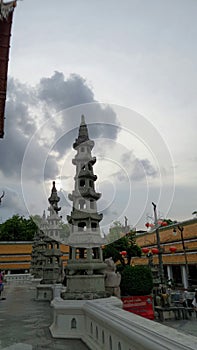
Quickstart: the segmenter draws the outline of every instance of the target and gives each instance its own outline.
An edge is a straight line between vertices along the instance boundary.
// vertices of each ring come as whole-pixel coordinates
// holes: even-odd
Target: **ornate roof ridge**
[[[7,3],[4,3],[3,0],[0,0],[0,20],[7,19],[9,15],[14,9],[16,7],[17,1],[15,0],[16,1],[11,1]]]

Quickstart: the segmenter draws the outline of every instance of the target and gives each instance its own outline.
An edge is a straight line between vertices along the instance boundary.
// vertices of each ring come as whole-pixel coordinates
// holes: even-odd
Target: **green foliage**
[[[121,274],[121,282],[120,286],[121,290],[121,294],[122,296],[131,295],[146,295],[150,294],[153,288],[153,280],[152,273],[149,267],[145,266],[127,266],[123,268],[118,269]]]
[[[27,219],[22,216],[16,215],[14,215],[14,216],[6,221],[0,225],[0,241],[29,241],[33,240],[35,232],[37,231],[37,226],[32,218]]]
[[[121,238],[105,246],[103,250],[103,255],[104,259],[111,257],[113,258],[114,262],[120,261],[123,266],[128,265],[130,265],[132,257],[138,256],[139,258],[141,255],[141,249],[136,243],[136,239],[135,232],[131,231]],[[121,251],[125,251],[127,252],[127,256],[125,259],[121,256],[120,252],[123,252]]]

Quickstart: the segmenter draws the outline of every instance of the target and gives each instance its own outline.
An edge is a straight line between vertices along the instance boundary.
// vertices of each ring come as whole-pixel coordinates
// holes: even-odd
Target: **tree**
[[[136,243],[136,237],[135,232],[131,231],[121,238],[109,244],[104,247],[103,252],[104,259],[111,257],[113,258],[114,262],[116,262],[120,261],[120,262],[123,266],[130,265],[132,257],[136,256],[140,257],[141,255],[141,249]],[[125,258],[120,254],[123,251],[127,252],[126,253],[126,257]]]
[[[0,241],[24,241],[33,240],[35,232],[37,231],[37,226],[32,218],[27,219],[22,216],[16,215],[14,215],[14,216],[6,221],[0,225]]]

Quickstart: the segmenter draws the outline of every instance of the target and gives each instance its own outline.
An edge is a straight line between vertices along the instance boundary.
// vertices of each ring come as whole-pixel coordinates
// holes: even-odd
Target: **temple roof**
[[[7,3],[4,3],[3,0],[0,0],[0,20],[7,19],[9,15],[14,9],[16,7],[17,1],[11,1]]]
[[[81,169],[81,171],[79,173],[78,178],[85,178],[92,179],[94,181],[98,180],[97,179],[97,175],[94,175],[93,172],[87,169]]]
[[[92,220],[101,221],[103,217],[103,214],[101,213],[102,214],[94,213],[87,212],[83,211],[76,210],[72,211],[71,216],[67,215],[67,219],[69,223],[72,223],[72,219],[77,220],[87,219],[91,218]]]
[[[85,188],[87,187],[83,188],[81,187],[79,190],[79,192],[81,196],[82,197],[92,199],[98,200],[101,196],[101,193],[99,193],[95,192],[95,190],[89,187],[90,188]]]

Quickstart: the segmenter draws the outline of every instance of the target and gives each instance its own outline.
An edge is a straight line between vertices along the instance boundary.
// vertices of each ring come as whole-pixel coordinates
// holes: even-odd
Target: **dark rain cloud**
[[[93,91],[91,89],[87,84],[86,80],[77,74],[71,74],[67,80],[65,80],[64,74],[56,71],[50,78],[42,78],[37,88],[37,92],[38,98],[54,111],[56,111],[56,116],[50,122],[55,134],[54,140],[55,138],[54,150],[59,153],[59,158],[65,155],[65,150],[71,147],[78,134],[78,127],[81,117],[80,113],[85,115],[86,123],[88,124],[89,136],[91,139],[106,138],[116,139],[119,131],[119,125],[116,114],[110,106],[102,104],[100,104],[95,100]],[[75,106],[81,106],[76,109],[74,113],[69,113],[68,109]],[[73,127],[73,119],[77,120],[77,127]],[[64,127],[66,131],[59,137]],[[56,121],[61,119],[61,124],[59,125]]]
[[[23,162],[25,152],[29,142],[29,140],[36,130],[36,115],[31,116],[30,110],[31,106],[28,102],[28,96],[27,92],[28,88],[26,86],[26,94],[24,95],[19,83],[16,83],[15,89],[16,93],[12,92],[11,99],[8,94],[8,99],[6,107],[6,134],[1,143],[0,154],[1,163],[0,161],[0,169],[5,177],[19,179],[21,175],[21,169]],[[29,160],[29,176],[35,178],[35,181],[39,181],[41,177],[40,174],[41,169],[37,166],[39,163],[39,159],[44,151],[44,146],[39,146],[39,139],[31,151],[31,157]],[[55,158],[50,155],[49,154],[46,172],[46,178],[50,178],[53,173],[53,169],[56,168]],[[33,93],[29,87],[29,94]],[[20,97],[20,90],[22,95],[24,98]]]
[[[64,159],[66,152],[72,145],[78,134],[78,130],[81,114],[85,114],[85,120],[88,125],[89,137],[100,145],[105,153],[106,140],[116,140],[120,130],[120,126],[113,108],[107,105],[97,103],[95,99],[93,90],[89,87],[85,79],[74,73],[65,80],[63,73],[55,72],[50,78],[42,78],[38,84],[34,87],[30,86],[12,78],[9,78],[6,108],[5,133],[5,138],[1,140],[0,155],[0,170],[4,177],[5,183],[1,183],[6,186],[6,179],[19,187],[21,179],[21,170],[24,164],[24,158],[26,171],[23,180],[33,183],[41,183],[46,180],[52,180],[58,177],[59,171],[57,160]],[[138,159],[131,154],[123,154],[121,162],[133,180],[139,181],[147,176],[151,177],[156,176],[156,171],[148,159]],[[2,213],[5,211],[16,212],[23,214],[25,211],[24,203],[20,202],[18,193],[9,191],[4,202]],[[111,204],[103,198],[98,208],[107,213],[111,213],[111,217],[117,217],[115,210],[115,206]],[[67,193],[61,192],[61,202],[62,210],[67,212],[71,204],[67,199]],[[124,177],[122,171],[113,175],[123,182],[128,182],[128,178]],[[72,107],[77,110],[73,113],[68,114],[66,110]],[[48,140],[45,136],[49,132],[52,144],[48,146]],[[33,134],[35,139],[30,148],[28,148]],[[73,114],[76,119],[73,127]],[[28,157],[24,157],[28,149]]]
[[[33,87],[12,78],[9,79],[8,85],[6,109],[5,134],[5,138],[1,141],[0,156],[0,170],[5,177],[19,179],[26,149],[32,136],[36,135],[37,139],[31,147],[32,148],[29,152],[29,159],[25,161],[28,168],[26,175],[31,177],[36,181],[42,181],[43,177],[40,160],[46,158],[44,166],[45,167],[44,176],[46,180],[58,176],[58,166],[56,160],[65,156],[65,151],[71,146],[78,134],[78,127],[73,128],[73,119],[64,119],[64,113],[60,117],[57,113],[58,123],[56,117],[51,117],[52,113],[57,112],[78,105],[85,105],[92,102],[93,107],[80,108],[88,114],[86,122],[90,125],[89,132],[91,138],[102,137],[108,137],[116,139],[118,132],[116,115],[111,108],[107,106],[104,108],[97,103],[94,105],[95,100],[93,91],[87,84],[84,78],[76,74],[71,74],[66,80],[63,73],[56,72],[49,78],[42,78],[37,86]],[[52,132],[53,149],[48,150],[47,138],[42,138],[42,132],[46,132]],[[69,131],[59,137],[60,131],[64,128],[64,124],[69,127]],[[80,119],[79,111],[77,111],[77,125],[79,125]],[[99,121],[99,125],[94,124]],[[56,155],[51,151],[56,151]],[[43,122],[47,123],[42,126]],[[40,131],[37,132],[40,127]]]
[[[94,102],[94,93],[86,83],[86,80],[80,76],[76,74],[71,74],[67,80],[65,80],[64,74],[60,72],[55,71],[53,75],[49,78],[42,78],[39,83],[37,87],[37,93],[38,99],[46,102],[51,107],[56,109],[57,112],[64,109],[81,104],[87,103]]]
[[[130,179],[134,181],[139,181],[143,180],[147,177],[152,178],[154,178],[158,176],[158,172],[155,168],[153,164],[151,164],[150,160],[145,158],[146,159],[141,159],[135,156],[133,152],[131,150],[130,152],[126,152],[122,155],[121,159],[121,163],[123,167],[121,170],[116,172],[111,175],[122,182],[126,182]]]

